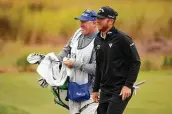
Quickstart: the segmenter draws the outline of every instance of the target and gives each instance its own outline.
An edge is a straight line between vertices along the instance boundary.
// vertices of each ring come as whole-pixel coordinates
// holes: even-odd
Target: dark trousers
[[[122,114],[124,111],[131,97],[131,96],[124,101],[122,101],[122,97],[120,96],[118,95],[120,94],[105,94],[101,92],[100,95],[100,100],[99,105],[97,110],[97,114]]]

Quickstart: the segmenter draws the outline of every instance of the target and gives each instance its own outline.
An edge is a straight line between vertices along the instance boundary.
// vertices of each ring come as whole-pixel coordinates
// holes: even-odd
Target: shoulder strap
[[[72,47],[76,42],[82,34],[81,28],[79,28],[74,34],[71,40],[70,47]]]

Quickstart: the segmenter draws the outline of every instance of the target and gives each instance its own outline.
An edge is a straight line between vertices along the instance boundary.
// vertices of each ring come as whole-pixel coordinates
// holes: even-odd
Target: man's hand
[[[100,92],[93,92],[92,94],[92,98],[94,102],[98,103],[99,93]]]
[[[120,93],[120,97],[122,94],[122,100],[124,101],[126,98],[131,96],[131,89],[129,87],[125,86],[124,86],[121,91]]]
[[[72,66],[73,62],[72,60],[66,60],[64,61],[63,61],[65,65],[69,68],[70,68],[74,67]]]

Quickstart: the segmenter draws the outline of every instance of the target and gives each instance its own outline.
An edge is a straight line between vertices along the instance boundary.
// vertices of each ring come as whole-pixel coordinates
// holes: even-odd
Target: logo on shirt
[[[109,43],[109,47],[111,48],[113,44],[111,43]]]
[[[110,31],[106,34],[110,34],[109,35],[113,33]]]
[[[133,43],[129,45],[131,46],[130,47],[134,45],[134,43]]]
[[[97,45],[96,49],[100,49],[100,45]]]

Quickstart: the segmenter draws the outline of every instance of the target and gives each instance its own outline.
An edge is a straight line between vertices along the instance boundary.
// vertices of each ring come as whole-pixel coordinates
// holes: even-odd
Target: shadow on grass
[[[17,108],[18,107],[8,105],[4,105],[0,104],[0,114],[30,114],[30,113],[24,110]]]

